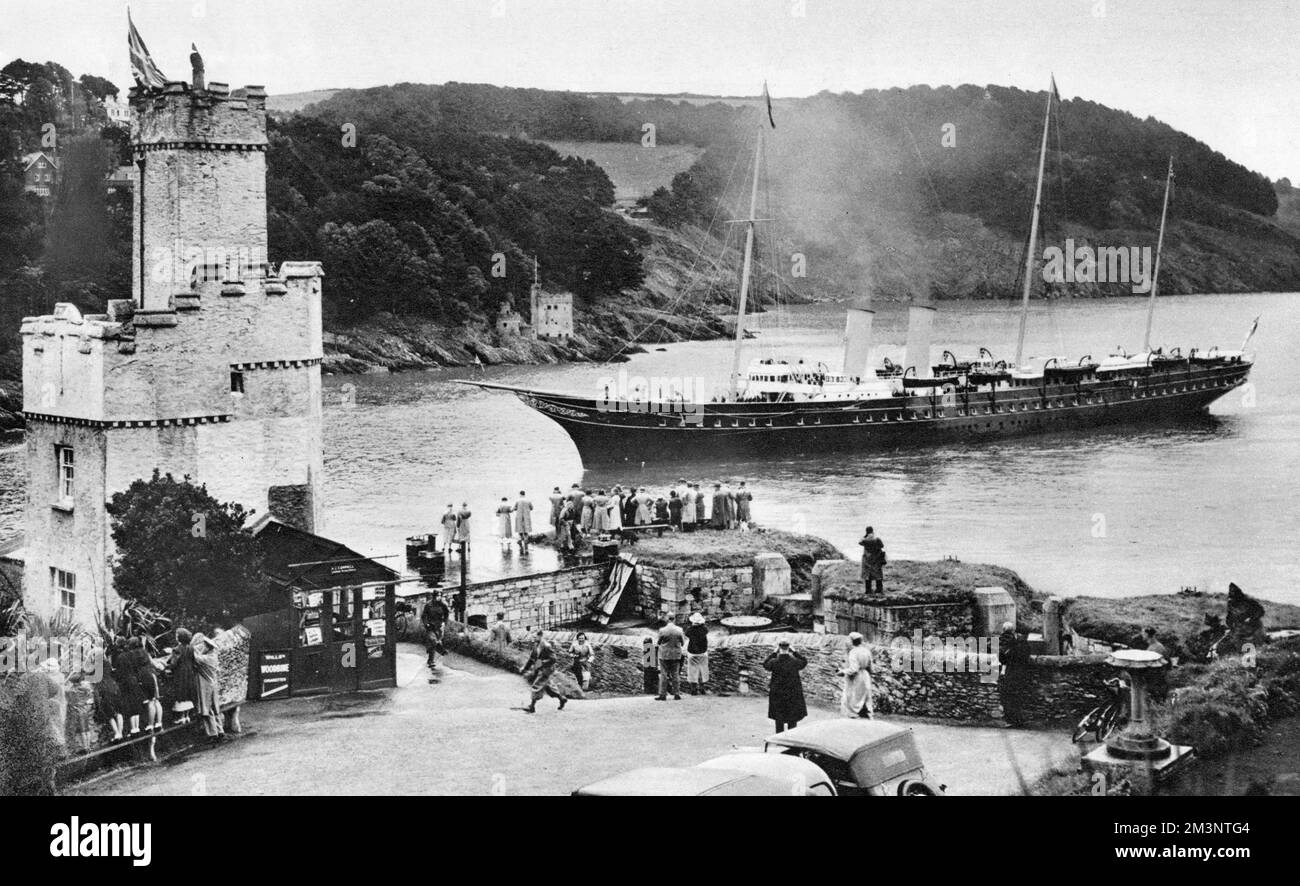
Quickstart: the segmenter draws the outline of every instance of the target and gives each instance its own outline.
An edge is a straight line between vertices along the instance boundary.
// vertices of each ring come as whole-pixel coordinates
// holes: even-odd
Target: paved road
[[[550,698],[539,703],[537,715],[524,714],[528,688],[521,677],[453,656],[431,683],[418,647],[402,647],[398,655],[398,689],[247,705],[243,710],[244,735],[217,748],[189,752],[148,768],[110,775],[82,785],[76,793],[152,795],[217,794],[561,794],[610,774],[643,765],[690,765],[738,746],[758,746],[771,729],[763,697],[687,697],[660,703],[649,697],[575,700],[561,713]],[[1067,736],[1058,733],[961,726],[910,720],[931,776],[948,785],[951,794],[1011,794],[1075,754]],[[813,709],[811,718],[834,717],[834,712]]]

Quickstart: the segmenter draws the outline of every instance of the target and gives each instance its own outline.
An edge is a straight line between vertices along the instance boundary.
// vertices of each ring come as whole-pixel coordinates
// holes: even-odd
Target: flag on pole
[[[1051,98],[1059,103],[1061,99],[1053,74],[1051,77],[1051,84],[1050,88],[1051,92]]]
[[[776,129],[773,116],[771,99],[766,81],[764,81],[763,96],[765,101],[767,114],[771,128]]]
[[[162,87],[166,82],[166,77],[159,69],[152,59],[143,41],[132,20],[128,8],[128,23],[129,27],[128,42],[132,75],[138,85],[146,87]]]

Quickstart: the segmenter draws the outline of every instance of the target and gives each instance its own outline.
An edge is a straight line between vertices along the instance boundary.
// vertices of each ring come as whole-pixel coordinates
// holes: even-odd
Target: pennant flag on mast
[[[129,27],[128,42],[132,75],[139,86],[158,88],[165,85],[166,79],[152,59],[143,41],[132,20],[128,8],[128,23]]]
[[[763,90],[763,95],[765,102],[767,114],[771,128],[776,129],[773,116],[771,99],[766,81],[765,80]]]
[[[1052,99],[1059,102],[1061,99],[1054,77],[1054,73],[1051,76],[1051,81],[1050,90]]]

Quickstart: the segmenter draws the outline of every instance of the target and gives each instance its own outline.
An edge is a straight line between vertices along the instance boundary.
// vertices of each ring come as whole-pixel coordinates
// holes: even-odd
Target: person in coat
[[[733,529],[736,527],[736,513],[737,511],[735,493],[727,482],[722,482],[721,491],[724,497],[725,511],[725,518],[726,528]]]
[[[164,671],[170,678],[170,684],[173,690],[172,712],[177,724],[188,724],[195,706],[192,690],[195,683],[192,633],[184,628],[177,628],[176,633],[177,645],[171,654]]]
[[[686,677],[689,690],[692,695],[707,694],[707,684],[710,678],[708,648],[708,631],[705,616],[699,612],[693,612],[688,619],[689,625],[684,632],[687,639],[686,658]]]
[[[774,721],[777,733],[795,727],[799,721],[807,716],[807,709],[799,672],[807,665],[807,660],[798,652],[792,649],[788,640],[781,640],[776,651],[768,656],[763,665],[770,673],[768,716]]]
[[[526,713],[536,713],[535,703],[546,694],[558,699],[558,709],[563,711],[568,697],[553,687],[551,681],[558,663],[554,647],[539,630],[536,636],[534,647],[527,662],[521,667],[521,673],[526,673],[532,668],[533,673],[530,685],[531,700],[528,706],[523,709]]]
[[[685,491],[681,494],[682,506],[681,516],[682,532],[693,532],[696,528],[696,493],[689,485],[684,485]]]
[[[693,483],[693,489],[695,494],[696,522],[697,526],[703,527],[706,522],[706,498],[704,493],[700,488],[700,483]]]
[[[471,530],[470,521],[472,514],[467,502],[463,502],[461,507],[457,514],[457,519],[455,531],[455,539],[458,544],[464,542],[464,551],[468,554],[470,547]]]
[[[883,567],[886,562],[886,557],[883,542],[879,537],[875,536],[873,527],[867,525],[863,537],[858,544],[863,547],[862,562],[862,578],[865,584],[867,593],[872,593],[874,584],[876,593],[883,593]]]
[[[608,532],[616,534],[621,531],[624,524],[623,517],[623,495],[621,486],[614,486],[607,502],[605,525]]]
[[[654,497],[649,494],[645,487],[641,487],[635,498],[635,525],[642,526],[651,524],[654,520],[653,514],[654,502]]]
[[[574,552],[575,522],[573,516],[574,506],[573,502],[566,499],[561,506],[561,509],[556,521],[556,548],[564,554],[570,554]]]
[[[96,718],[110,727],[112,733],[112,741],[119,741],[123,739],[124,717],[125,710],[120,686],[115,677],[111,661],[105,660],[101,677],[94,690],[94,706]]]
[[[195,701],[195,713],[202,720],[205,733],[212,741],[217,741],[224,737],[224,729],[221,719],[219,692],[219,657],[215,644],[203,632],[194,635],[191,645],[193,650],[194,662],[194,675],[193,694]]]
[[[712,508],[710,522],[710,527],[716,530],[728,528],[728,520],[729,500],[720,483],[713,483]]]
[[[676,616],[670,612],[666,618],[666,624],[658,632],[659,683],[659,693],[656,700],[665,700],[670,690],[675,700],[680,700],[680,674],[684,655],[685,635],[681,628],[676,625]]]
[[[144,711],[145,697],[139,681],[138,670],[138,663],[133,663],[131,655],[131,644],[129,640],[119,644],[119,648],[113,658],[112,666],[120,688],[122,708],[126,717],[129,737],[140,734],[140,719]]]
[[[623,512],[622,517],[624,526],[632,526],[637,525],[637,517],[639,504],[636,487],[629,485],[622,499]]]
[[[655,500],[654,505],[653,522],[661,527],[670,525],[670,511],[668,502],[661,496]],[[661,528],[657,530],[657,535],[662,536],[665,529]]]
[[[441,517],[441,521],[444,553],[450,556],[454,546],[457,521],[457,514],[453,504],[448,503],[447,509]]]
[[[586,691],[590,685],[592,660],[594,656],[594,649],[584,632],[578,632],[568,651],[572,657],[571,671],[580,689]]]
[[[587,529],[593,537],[601,535],[607,531],[609,512],[609,500],[604,489],[599,489],[594,496],[590,497],[587,501],[591,508],[590,520]]]
[[[512,508],[507,497],[503,496],[495,512],[496,524],[496,534],[502,554],[507,555],[511,552],[511,542],[513,537],[512,516]]]
[[[681,529],[682,525],[683,511],[683,503],[676,489],[670,491],[667,505],[669,525],[676,531]]]
[[[521,553],[525,555],[528,554],[529,540],[532,530],[531,514],[533,509],[532,503],[527,500],[525,493],[522,489],[514,506],[514,526]]]
[[[1025,722],[1024,706],[1029,680],[1030,657],[1026,641],[1020,639],[1012,622],[1006,622],[1003,626],[999,639],[998,654],[1000,665],[998,685],[1004,720],[1012,727],[1022,726]]]
[[[872,661],[870,648],[864,644],[862,634],[855,631],[848,634],[851,644],[846,656],[845,662],[839,673],[845,681],[841,705],[841,711],[845,716],[873,718],[874,712],[871,677]]]
[[[752,494],[746,487],[745,481],[741,481],[736,492],[736,503],[737,511],[736,516],[740,529],[749,530],[749,525],[752,520],[751,511]]]
[[[558,533],[558,525],[562,509],[567,497],[561,493],[559,486],[555,486],[549,499],[551,507],[549,517],[549,522],[552,527]]]

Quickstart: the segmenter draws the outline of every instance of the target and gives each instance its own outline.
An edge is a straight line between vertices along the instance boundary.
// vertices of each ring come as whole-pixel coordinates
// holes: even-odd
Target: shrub
[[[0,682],[0,795],[36,796],[55,794],[53,773],[56,764],[62,755],[63,747],[51,730],[47,696],[41,679],[33,679],[36,675],[10,677]]]

